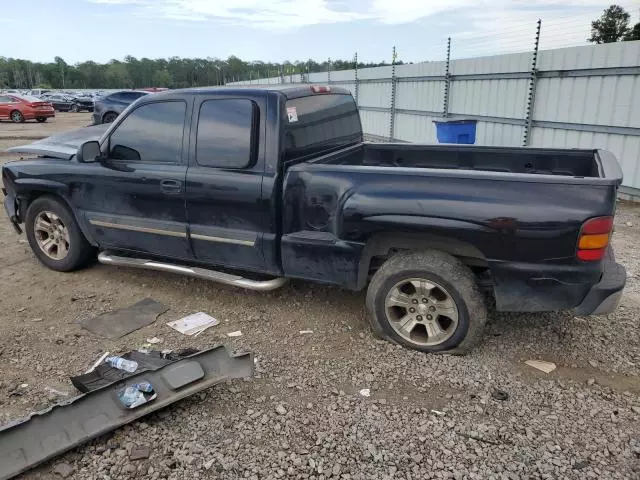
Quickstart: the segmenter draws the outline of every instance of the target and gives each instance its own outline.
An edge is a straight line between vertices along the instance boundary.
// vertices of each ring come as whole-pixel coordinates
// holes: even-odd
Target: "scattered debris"
[[[302,335],[308,334],[312,334],[314,333],[313,330],[301,330],[299,333]]]
[[[74,302],[80,300],[91,299],[96,297],[96,294],[89,294],[87,295],[75,295],[71,296],[71,302]]]
[[[633,223],[629,221],[627,221],[626,224],[627,227],[632,227],[633,225]]]
[[[140,446],[142,447],[133,447],[129,458],[132,462],[133,461],[149,458],[151,452],[149,447],[145,446]]]
[[[523,363],[529,366],[538,370],[542,371],[547,374],[553,371],[557,368],[555,363],[539,360],[528,360]]]
[[[147,343],[154,345],[155,344],[161,344],[163,343],[163,339],[157,337],[153,337],[148,339],[147,338]]]
[[[131,409],[137,408],[139,406],[154,400],[157,396],[153,386],[148,382],[140,382],[125,387],[119,390],[117,394],[120,401],[126,408]]]
[[[25,311],[26,309],[26,307],[22,307],[16,310],[18,311],[16,312],[20,313]]]
[[[231,332],[227,334],[227,337],[238,337],[242,336],[242,332],[239,330],[237,331]]]
[[[595,381],[595,379],[593,378],[589,378],[587,381],[587,385],[590,386],[594,385]]]
[[[93,372],[98,365],[102,364],[110,352],[105,352],[85,373],[87,374]]]
[[[575,470],[580,470],[586,468],[589,464],[588,460],[577,460],[572,467]]]
[[[370,389],[366,388],[365,389],[361,389],[359,392],[360,395],[366,397],[370,397]]]
[[[75,468],[71,466],[67,463],[59,463],[53,468],[52,473],[56,474],[62,477],[63,478],[67,478],[72,475],[75,471]]]
[[[280,404],[279,404],[275,407],[275,411],[280,415],[286,415],[287,412],[284,406]]]
[[[430,411],[436,415],[440,416],[444,416],[446,414],[445,412],[432,409]]]
[[[0,459],[12,459],[0,462],[0,478],[11,478],[30,469],[39,464],[90,440],[138,419],[141,415],[150,413],[230,379],[251,377],[253,373],[252,355],[248,353],[232,356],[225,347],[220,346],[182,359],[173,360],[156,369],[144,371],[129,377],[125,385],[148,390],[143,384],[167,386],[153,392],[159,397],[138,409],[123,409],[118,395],[123,388],[119,378],[47,409],[33,413],[25,419],[0,427]],[[73,470],[61,463],[53,470],[64,479],[72,474]],[[75,428],[65,428],[71,424]]]
[[[203,312],[198,312],[174,321],[168,322],[167,325],[177,331],[185,335],[194,336],[199,334],[211,327],[219,324],[218,320]]]
[[[97,316],[82,320],[80,323],[85,329],[95,334],[112,339],[120,338],[132,332],[150,324],[156,321],[157,317],[168,310],[168,307],[150,298],[146,298],[130,306],[102,314]]]
[[[469,434],[462,432],[456,432],[457,434],[466,438],[493,445],[499,445],[502,443],[491,440],[480,437],[474,434]]]
[[[105,357],[105,362],[111,366],[111,367],[131,373],[135,372],[138,368],[138,362],[130,360],[117,356],[111,356],[106,358]]]
[[[509,394],[506,392],[502,390],[495,388],[494,388],[491,394],[492,398],[499,401],[505,401],[509,399]]]
[[[35,323],[44,321],[42,317],[36,317],[38,318],[33,318],[31,321]]]
[[[45,385],[44,390],[57,396],[67,397],[69,394],[69,393],[58,390],[52,387],[46,386]]]

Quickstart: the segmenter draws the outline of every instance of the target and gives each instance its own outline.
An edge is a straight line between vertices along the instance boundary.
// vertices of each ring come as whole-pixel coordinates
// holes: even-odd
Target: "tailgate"
[[[609,151],[597,149],[595,153],[597,163],[599,167],[599,177],[615,181],[618,187],[622,183],[623,177],[623,172],[615,156]]]

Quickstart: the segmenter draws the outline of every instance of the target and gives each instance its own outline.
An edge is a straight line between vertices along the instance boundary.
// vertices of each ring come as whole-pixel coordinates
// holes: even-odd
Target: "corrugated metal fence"
[[[437,143],[434,120],[448,119],[474,119],[478,121],[476,144],[489,145],[576,148],[604,148],[614,153],[621,163],[625,176],[622,193],[640,201],[640,56],[640,41],[609,44],[540,51],[535,63],[533,53],[510,54],[489,57],[370,68],[366,69],[290,75],[237,83],[243,84],[308,82],[338,84],[351,90],[357,100],[365,133],[375,138],[414,142]]]

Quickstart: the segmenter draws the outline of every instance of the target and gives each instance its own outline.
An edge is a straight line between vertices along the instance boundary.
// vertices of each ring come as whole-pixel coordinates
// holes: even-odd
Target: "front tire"
[[[11,112],[10,117],[12,122],[17,123],[21,123],[25,122],[25,119],[23,115],[20,111],[16,110],[15,110]]]
[[[378,336],[407,347],[425,352],[445,352],[463,354],[468,352],[481,338],[487,314],[484,298],[476,283],[472,271],[454,257],[440,251],[431,250],[420,252],[401,253],[393,256],[375,273],[368,288],[366,304],[371,327]]]
[[[42,196],[33,201],[27,210],[25,221],[26,235],[32,250],[41,263],[53,270],[65,272],[75,270],[85,266],[92,256],[93,250],[79,228],[72,214],[65,204],[53,197],[47,196]]]
[[[103,116],[102,121],[103,124],[111,123],[116,119],[118,115],[114,112],[108,112]]]
[[[73,113],[77,113],[79,110],[79,108],[77,104],[72,104],[69,110],[69,112]]]

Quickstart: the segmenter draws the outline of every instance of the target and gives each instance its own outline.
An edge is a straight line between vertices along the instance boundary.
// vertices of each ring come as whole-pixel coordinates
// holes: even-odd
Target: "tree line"
[[[630,23],[630,14],[622,7],[618,5],[612,5],[604,10],[601,17],[591,22],[591,36],[588,41],[595,44],[612,43],[622,41],[627,41],[640,40],[640,22],[635,23],[632,27]]]
[[[108,89],[158,87],[181,88],[200,86],[222,85],[227,82],[269,77],[297,75],[330,70],[343,70],[355,68],[354,60],[337,60],[318,62],[312,60],[278,63],[244,61],[234,55],[225,60],[214,58],[184,58],[174,57],[163,59],[136,58],[132,56],[128,56],[121,60],[114,59],[106,63],[88,61],[70,65],[62,57],[55,57],[54,62],[43,63],[20,59],[0,57],[0,88],[43,88],[62,89],[101,88]],[[366,63],[358,62],[358,68],[388,65],[390,63]],[[397,60],[396,64],[404,63]]]

